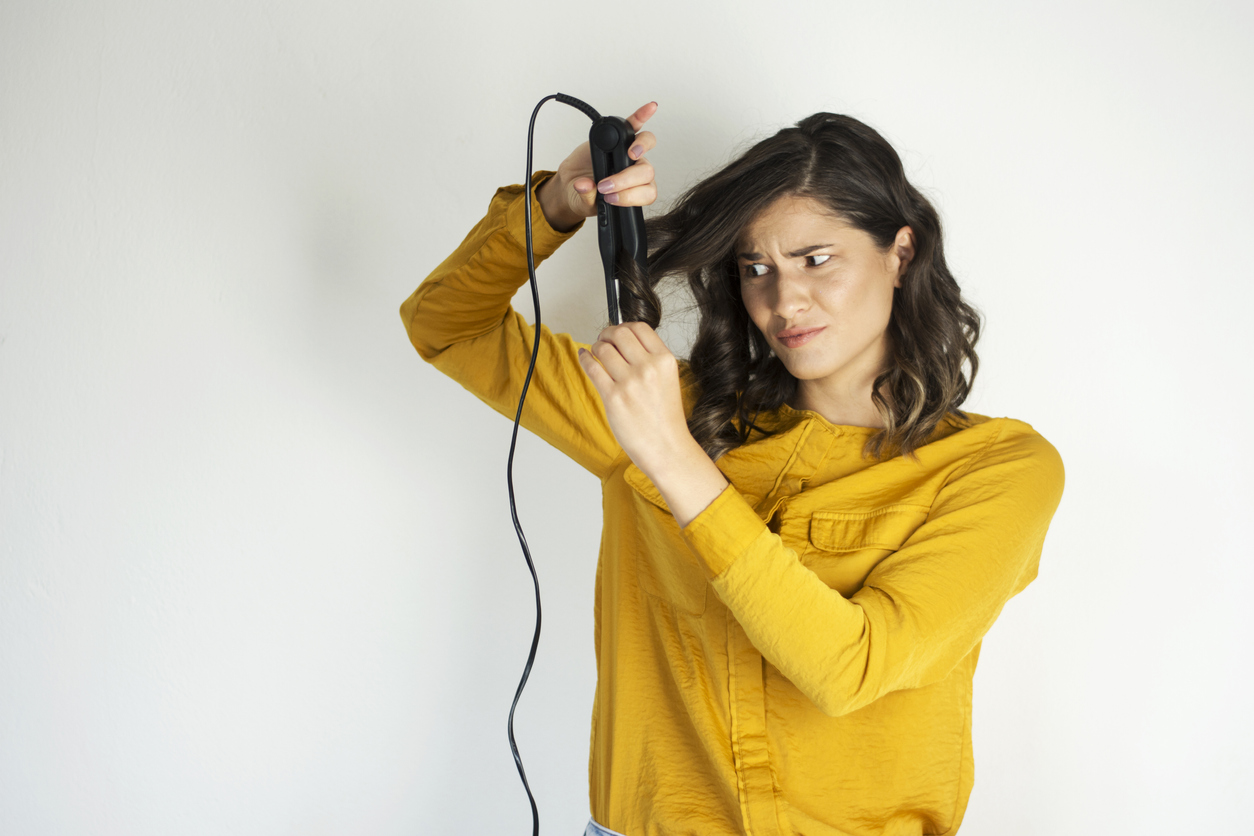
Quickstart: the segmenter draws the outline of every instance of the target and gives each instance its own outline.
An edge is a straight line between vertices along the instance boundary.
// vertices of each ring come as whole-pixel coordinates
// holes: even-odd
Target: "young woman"
[[[953,834],[960,826],[974,782],[971,731],[972,681],[982,639],[1007,601],[1035,578],[1046,530],[1062,495],[1063,467],[1056,450],[1025,422],[959,412],[975,371],[979,321],[945,266],[938,213],[906,180],[897,153],[872,129],[850,117],[818,113],[767,139],[684,194],[667,213],[649,220],[649,274],[631,286],[624,325],[607,327],[590,347],[543,327],[537,364],[522,423],[596,475],[603,485],[604,527],[596,585],[597,688],[592,719],[589,832],[655,836]],[[535,333],[509,301],[526,279],[523,185],[498,189],[486,216],[400,308],[412,342],[422,357],[509,418],[514,416]],[[641,128],[657,108],[651,102],[628,119],[639,133],[634,166],[595,185],[586,143],[552,172],[536,172],[533,211],[535,259],[547,257],[595,212],[595,188],[618,205],[648,205],[657,197],[647,153],[656,137]],[[698,336],[688,361],[676,359],[655,332],[659,312],[652,286],[669,275],[686,277],[701,311]]]

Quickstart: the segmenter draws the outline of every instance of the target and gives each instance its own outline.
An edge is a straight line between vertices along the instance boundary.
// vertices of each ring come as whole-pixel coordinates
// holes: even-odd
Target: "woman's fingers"
[[[644,131],[637,134],[628,154],[631,159],[638,160],[651,150],[656,146],[656,137],[652,132]]]
[[[600,193],[608,203],[621,206],[643,206],[652,204],[657,199],[657,189],[654,181],[655,171],[647,159],[641,158],[636,163],[604,180],[594,188],[594,180],[590,177],[578,177],[571,181],[571,185],[581,196],[586,215],[594,212],[596,194]]]
[[[627,155],[636,163],[594,185],[608,203],[621,206],[642,206],[652,204],[656,199],[657,193],[654,181],[655,172],[644,156],[657,145],[657,140],[653,132],[640,130],[643,125],[657,111],[657,102],[649,102],[626,119],[636,135]],[[574,184],[585,197],[585,201],[590,207],[594,202],[595,194],[581,190],[586,181],[579,181]]]
[[[657,195],[654,170],[647,160],[642,158],[634,164],[613,175],[602,180],[597,189],[609,203],[624,206],[647,205],[653,203]]]
[[[578,360],[594,384],[603,395],[606,384],[612,382],[608,374],[591,352],[590,349],[580,348],[578,352]]]
[[[589,347],[590,353],[600,365],[609,379],[616,382],[624,379],[629,373],[631,364],[626,360],[618,348],[614,344],[604,340],[598,340]]]
[[[570,229],[582,219],[596,215],[597,195],[603,195],[608,203],[621,206],[641,206],[653,204],[657,197],[653,168],[643,156],[656,146],[656,138],[651,132],[638,130],[656,112],[657,102],[650,102],[636,111],[627,121],[638,134],[627,153],[633,164],[599,184],[595,182],[589,142],[581,143],[557,168],[558,182],[551,187],[547,184],[541,187],[539,197],[547,219],[559,229]]]
[[[649,353],[642,344],[633,326],[644,323],[625,323],[621,325],[607,327],[598,336],[598,340],[590,346],[591,353],[599,361],[612,380],[620,381],[630,374],[632,366],[644,363],[649,360]]]
[[[650,205],[657,199],[657,190],[655,185],[651,183],[644,186],[621,190],[604,196],[607,203],[620,206],[643,206]]]
[[[672,353],[661,338],[651,326],[643,322],[633,322],[624,324],[631,328],[643,350],[653,355],[669,355]]]
[[[626,188],[634,187],[651,183],[655,178],[655,170],[646,158],[642,158],[635,163],[607,177],[598,184],[598,189],[601,193],[606,194]]]
[[[656,112],[658,105],[656,101],[645,104],[641,107],[626,120],[634,131],[639,132],[640,127]]]
[[[590,216],[596,214],[596,200],[597,194],[594,177],[588,176],[580,176],[571,181],[571,185],[577,194],[576,200],[580,207],[580,212],[586,216]]]
[[[652,327],[642,322],[629,322],[608,327],[601,332],[596,343],[592,346],[595,356],[613,366],[609,371],[614,379],[619,379],[628,366],[639,366],[672,356],[668,348]]]

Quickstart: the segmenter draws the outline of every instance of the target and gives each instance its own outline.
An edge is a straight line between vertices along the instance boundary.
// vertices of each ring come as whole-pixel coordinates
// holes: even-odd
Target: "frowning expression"
[[[884,365],[888,346],[886,333],[895,289],[913,252],[913,234],[909,227],[903,227],[887,251],[881,250],[870,235],[850,224],[813,199],[789,195],[780,198],[760,213],[741,235],[736,246],[741,295],[750,318],[791,374],[799,381],[799,392],[824,390],[849,392],[869,386]]]

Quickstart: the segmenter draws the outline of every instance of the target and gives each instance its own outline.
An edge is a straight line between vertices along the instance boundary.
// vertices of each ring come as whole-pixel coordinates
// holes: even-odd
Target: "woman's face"
[[[886,333],[894,292],[913,252],[913,232],[904,226],[887,252],[881,251],[869,234],[852,226],[812,199],[789,195],[771,204],[743,231],[736,248],[742,298],[749,315],[798,384],[798,400],[814,402],[833,398],[868,397],[874,380],[883,367],[888,349]]]

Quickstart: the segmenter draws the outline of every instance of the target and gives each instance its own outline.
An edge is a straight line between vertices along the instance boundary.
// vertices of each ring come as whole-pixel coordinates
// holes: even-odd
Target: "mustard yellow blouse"
[[[538,362],[523,414],[523,424],[598,477],[603,490],[604,528],[597,573],[595,611],[598,682],[593,708],[589,773],[591,814],[600,824],[630,836],[785,836],[953,834],[961,823],[974,782],[971,736],[972,681],[982,639],[1007,601],[1035,579],[1045,534],[1064,487],[1063,463],[1052,445],[1022,421],[974,415],[942,422],[914,462],[898,457],[877,463],[861,456],[872,429],[833,425],[816,413],[788,408],[758,419],[775,434],[757,435],[716,462],[731,484],[682,531],[654,486],[616,444],[597,392],[578,363],[576,340],[542,327]],[[422,357],[512,421],[530,356],[534,330],[509,303],[526,279],[523,185],[498,189],[485,216],[400,308],[411,341]],[[533,197],[534,246],[537,264],[573,234],[553,231]],[[681,361],[686,410],[694,401],[691,375]],[[532,180],[536,188],[552,173],[541,171]]]

